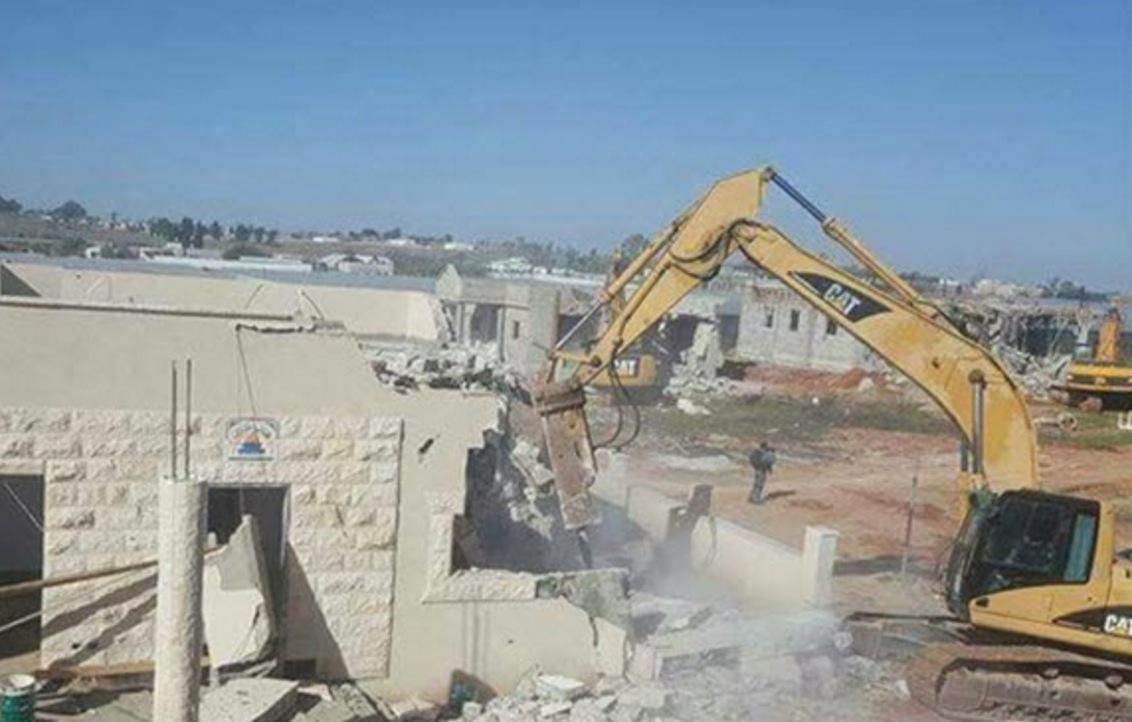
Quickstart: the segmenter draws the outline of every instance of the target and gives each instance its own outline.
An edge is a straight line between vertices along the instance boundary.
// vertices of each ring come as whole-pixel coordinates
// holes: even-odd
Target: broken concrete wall
[[[317,675],[385,675],[389,662],[393,560],[402,418],[392,404],[400,398],[376,384],[353,340],[344,334],[304,331],[292,325],[270,325],[258,319],[129,310],[60,308],[0,302],[0,363],[7,371],[0,378],[0,473],[43,475],[45,482],[45,572],[48,576],[103,569],[151,559],[156,555],[156,484],[169,459],[169,364],[172,359],[194,358],[193,473],[213,484],[283,487],[289,494],[282,657],[314,661]],[[141,573],[45,591],[42,664],[109,664],[152,660],[153,573]],[[251,416],[271,421],[277,432],[265,459],[236,458],[228,423]]]
[[[413,694],[437,701],[445,698],[455,670],[498,690],[509,690],[533,664],[584,679],[600,672],[619,674],[623,660],[625,632],[601,618],[596,618],[562,598],[539,598],[539,586],[552,576],[487,569],[457,569],[452,560],[456,521],[465,512],[467,483],[463,474],[445,473],[466,466],[470,450],[484,445],[483,431],[496,427],[499,410],[494,396],[471,397],[458,425],[448,418],[451,412],[439,407],[424,409],[434,416],[433,423],[406,424],[402,493],[399,504],[399,525],[394,602],[393,655],[387,687],[391,697]]]

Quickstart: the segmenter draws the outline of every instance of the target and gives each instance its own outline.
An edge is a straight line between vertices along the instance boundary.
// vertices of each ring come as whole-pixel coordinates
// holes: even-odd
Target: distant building
[[[453,241],[443,244],[443,250],[448,251],[474,251],[474,245],[464,242]]]
[[[339,242],[340,239],[336,236],[332,235],[313,235],[309,238],[311,242],[320,244],[335,243]]]
[[[142,260],[154,260],[158,258],[181,257],[185,255],[184,247],[178,242],[168,242],[160,246],[143,246],[138,248],[138,257]],[[99,257],[101,257],[100,251]]]
[[[415,240],[410,238],[401,237],[399,238],[387,239],[383,242],[390,247],[414,247],[419,245]]]
[[[392,260],[384,256],[360,254],[330,254],[319,259],[318,266],[326,270],[333,270],[348,273],[353,273],[371,275],[390,276],[394,274],[394,264]]]
[[[497,276],[505,276],[532,275],[536,269],[526,258],[520,257],[510,257],[493,261],[488,264],[488,271],[490,275]]]

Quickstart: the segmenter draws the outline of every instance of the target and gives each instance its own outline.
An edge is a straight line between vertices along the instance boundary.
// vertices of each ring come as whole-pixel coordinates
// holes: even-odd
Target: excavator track
[[[1109,660],[1038,646],[947,643],[926,645],[907,667],[906,679],[912,698],[950,719],[1000,722],[1019,719],[1099,722],[1132,720],[1132,666]]]

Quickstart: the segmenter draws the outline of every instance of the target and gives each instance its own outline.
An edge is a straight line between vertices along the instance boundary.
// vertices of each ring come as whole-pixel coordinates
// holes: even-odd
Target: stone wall
[[[279,433],[271,460],[229,460],[225,414],[198,414],[193,418],[192,474],[214,484],[283,486],[288,490],[285,525],[288,531],[282,658],[315,660],[319,677],[386,676],[389,667],[397,509],[403,424],[400,418],[289,416],[277,418]],[[0,474],[36,475],[45,478],[44,574],[48,577],[81,573],[155,559],[157,549],[157,491],[159,475],[169,469],[169,417],[164,412],[2,408],[0,412]],[[151,569],[47,590],[43,600],[41,666],[114,664],[152,660],[155,572]]]

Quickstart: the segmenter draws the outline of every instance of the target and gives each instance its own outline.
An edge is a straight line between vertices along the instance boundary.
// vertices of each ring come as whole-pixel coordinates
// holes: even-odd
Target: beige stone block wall
[[[280,433],[271,461],[230,460],[225,434],[227,416],[199,413],[193,419],[192,473],[213,484],[259,484],[288,487],[288,541],[283,658],[315,659],[320,677],[386,676],[389,665],[399,472],[403,426],[400,418],[288,416],[278,418]],[[0,408],[0,473],[43,474],[45,482],[44,527],[44,574],[48,577],[81,573],[155,559],[157,547],[157,480],[169,463],[168,415],[155,412],[138,412]],[[43,602],[41,666],[117,664],[153,659],[154,570],[46,590]]]

